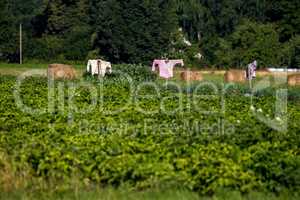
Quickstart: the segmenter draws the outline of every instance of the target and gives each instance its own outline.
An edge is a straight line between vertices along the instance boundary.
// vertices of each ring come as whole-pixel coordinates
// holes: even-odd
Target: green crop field
[[[0,0],[0,200],[62,199],[153,200],[295,200],[300,198],[300,0],[104,0]]]
[[[2,73],[7,68],[14,70],[18,68],[0,64],[0,199],[211,199],[299,199],[298,192],[300,188],[300,127],[299,123],[300,113],[300,88],[288,88],[285,83],[275,84],[276,80],[272,80],[270,87],[265,87],[265,82],[258,80],[254,83],[258,89],[251,96],[248,84],[224,84],[221,76],[206,75],[204,81],[188,84],[175,79],[167,81],[160,79],[146,67],[137,65],[114,65],[114,73],[100,80],[88,76],[72,81],[56,81],[52,84],[44,77],[20,77],[20,73],[34,68],[23,66],[24,71],[15,73]],[[83,71],[83,67],[78,66],[79,71]],[[46,68],[42,65],[38,68]]]

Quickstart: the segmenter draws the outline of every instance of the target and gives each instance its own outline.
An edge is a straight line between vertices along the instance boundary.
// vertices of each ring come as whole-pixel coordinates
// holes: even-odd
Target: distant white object
[[[267,69],[271,72],[284,72],[287,70],[283,68],[269,68]]]
[[[93,75],[99,75],[103,77],[104,77],[107,72],[112,73],[112,67],[110,62],[107,62],[100,59],[96,59],[98,60],[88,60],[87,68],[87,72],[92,74]]]
[[[200,60],[203,58],[203,55],[200,53],[197,54],[193,57],[196,58]]]
[[[298,69],[294,69],[280,68],[269,68],[267,69],[271,72],[300,72],[300,70]]]
[[[287,69],[288,72],[300,72],[300,70],[298,69]]]
[[[192,46],[191,42],[184,37],[183,40],[184,44],[188,46]]]
[[[201,41],[201,37],[202,39],[201,34],[199,31],[197,34],[198,41]]]

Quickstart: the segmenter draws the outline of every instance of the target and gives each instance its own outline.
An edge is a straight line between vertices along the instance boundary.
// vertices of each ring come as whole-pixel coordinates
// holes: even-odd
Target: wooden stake
[[[18,36],[20,36],[19,40],[20,44],[20,50],[19,48],[20,58],[20,64],[24,63],[23,62],[22,57],[22,24],[20,24],[20,31],[19,29],[20,35]]]

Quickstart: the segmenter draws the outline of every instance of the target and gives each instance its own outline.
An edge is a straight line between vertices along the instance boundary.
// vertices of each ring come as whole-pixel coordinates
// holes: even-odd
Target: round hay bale
[[[243,70],[229,70],[225,73],[224,78],[225,82],[236,82],[241,83],[246,82],[246,72]]]
[[[183,71],[185,72],[181,72],[181,80],[188,81],[201,81],[203,80],[203,76],[202,76],[201,72],[195,71]]]
[[[76,78],[76,73],[75,69],[71,66],[70,65],[58,64],[51,64],[48,66],[48,70],[47,72],[48,78],[55,79],[64,79],[71,80]]]
[[[267,69],[261,69],[263,70],[259,70],[256,72],[257,76],[263,76],[261,77],[266,76],[272,75],[271,74],[271,72]]]
[[[289,75],[288,78],[288,85],[291,86],[300,86],[300,74],[292,74],[294,75]]]

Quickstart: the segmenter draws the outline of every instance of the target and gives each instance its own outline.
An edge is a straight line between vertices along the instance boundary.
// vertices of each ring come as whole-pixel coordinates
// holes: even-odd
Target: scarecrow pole
[[[19,61],[20,61],[20,65],[23,63],[22,58],[22,23],[20,23],[19,30],[19,52],[20,56]]]
[[[166,78],[166,90],[168,87],[168,82],[169,78]],[[169,61],[167,57],[168,63]],[[169,67],[168,65],[167,67]],[[166,61],[165,62],[166,64]],[[169,69],[168,68],[168,70],[169,70]]]
[[[251,93],[252,93],[252,78],[250,76],[249,81],[249,85]]]
[[[249,81],[249,87],[252,94],[252,79],[251,68],[249,64],[247,67],[247,76],[249,77],[247,77]]]
[[[252,80],[253,80],[255,76],[256,64],[257,66],[256,61],[254,61],[254,62],[248,65],[247,67],[247,71],[249,82],[249,86],[252,94]]]
[[[101,61],[99,60],[97,60],[97,64],[98,76],[98,80],[100,80],[101,74],[100,75],[101,71]]]

